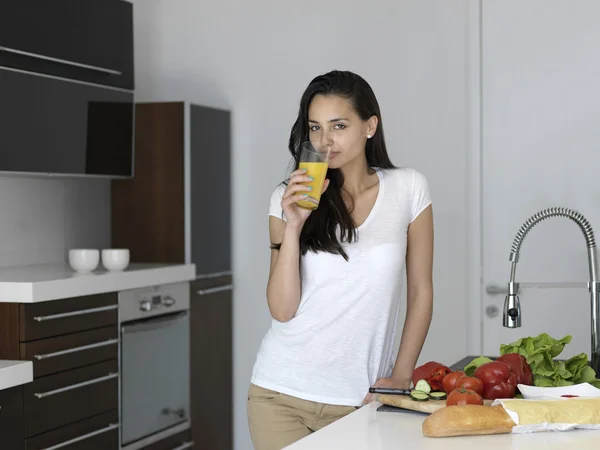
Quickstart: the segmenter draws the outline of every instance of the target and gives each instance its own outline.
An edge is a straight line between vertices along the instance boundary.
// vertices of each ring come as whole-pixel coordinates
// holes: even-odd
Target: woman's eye
[[[337,124],[333,127],[336,129],[340,130],[346,128],[346,126],[345,125],[340,123],[341,124]]]
[[[314,132],[319,130],[319,126],[318,126],[314,125],[316,126],[311,126],[310,129],[311,132]]]

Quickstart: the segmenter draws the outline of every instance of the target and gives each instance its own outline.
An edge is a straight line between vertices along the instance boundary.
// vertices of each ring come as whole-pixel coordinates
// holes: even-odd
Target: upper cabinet
[[[134,89],[133,36],[133,6],[130,2],[119,0],[3,0],[0,6],[0,66],[21,70],[132,90]]]

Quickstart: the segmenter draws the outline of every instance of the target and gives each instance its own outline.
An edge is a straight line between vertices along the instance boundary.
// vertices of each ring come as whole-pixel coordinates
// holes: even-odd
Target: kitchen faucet
[[[593,229],[588,221],[582,214],[567,208],[555,207],[540,211],[528,219],[519,229],[513,242],[510,255],[511,267],[510,280],[508,284],[508,294],[505,299],[503,317],[503,327],[516,328],[521,327],[521,309],[518,294],[519,285],[515,281],[516,269],[519,258],[521,246],[525,237],[534,226],[546,219],[552,217],[565,217],[574,221],[581,229],[585,237],[588,253],[589,275],[588,289],[590,293],[591,307],[591,362],[596,374],[600,374],[600,324],[598,315],[600,307],[600,285],[598,281],[597,258],[596,247]]]

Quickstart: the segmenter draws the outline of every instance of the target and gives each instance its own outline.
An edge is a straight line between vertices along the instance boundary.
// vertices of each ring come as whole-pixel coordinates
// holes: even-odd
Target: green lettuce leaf
[[[488,362],[492,361],[493,360],[489,358],[484,356],[479,356],[466,365],[463,370],[467,376],[473,376],[474,373],[477,368],[482,365]]]

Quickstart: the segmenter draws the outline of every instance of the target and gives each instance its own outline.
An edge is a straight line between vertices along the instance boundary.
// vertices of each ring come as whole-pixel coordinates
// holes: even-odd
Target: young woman
[[[313,79],[302,97],[298,117],[291,130],[289,148],[297,164],[288,181],[277,187],[271,196],[269,224],[272,247],[267,299],[273,322],[259,349],[248,394],[248,418],[252,440],[257,450],[278,450],[350,413],[372,400],[368,387],[410,388],[412,374],[429,328],[432,312],[433,218],[427,182],[417,170],[394,167],[387,154],[379,106],[372,89],[364,79],[351,72],[334,71]],[[309,177],[298,168],[300,145],[307,140],[325,143],[331,147],[330,163],[320,203],[316,210],[302,209],[295,203],[306,195]],[[407,284],[407,311],[398,354],[393,353],[405,268]]]

